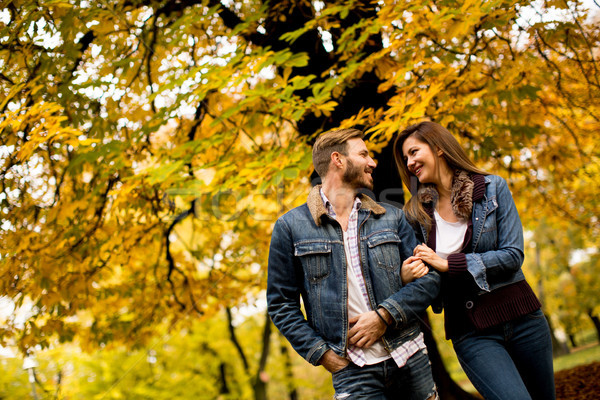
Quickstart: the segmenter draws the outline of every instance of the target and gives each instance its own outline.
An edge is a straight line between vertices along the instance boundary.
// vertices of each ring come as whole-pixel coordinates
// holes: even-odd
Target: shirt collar
[[[331,203],[325,194],[322,188],[320,188],[320,193],[323,203],[325,206],[327,210],[328,215],[336,217],[335,216],[335,212]],[[357,210],[361,208],[362,203],[358,196],[355,199],[353,206],[353,210]]]

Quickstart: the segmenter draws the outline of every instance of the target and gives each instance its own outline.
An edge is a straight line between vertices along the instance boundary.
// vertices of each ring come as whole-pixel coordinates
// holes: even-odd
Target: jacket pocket
[[[299,242],[294,244],[295,250],[294,249],[295,254],[301,261],[305,275],[310,282],[315,283],[328,276],[330,272],[330,261],[332,249],[331,243],[327,242],[319,242],[307,241],[305,242]]]
[[[367,243],[369,250],[369,256],[374,265],[392,271],[399,271],[401,264],[399,249],[399,245],[401,242],[397,232],[391,231],[382,231],[374,233],[367,238]]]

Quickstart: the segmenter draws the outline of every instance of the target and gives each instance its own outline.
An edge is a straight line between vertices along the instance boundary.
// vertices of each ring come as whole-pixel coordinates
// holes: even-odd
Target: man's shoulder
[[[387,209],[385,210],[387,211],[398,212],[402,212],[402,209],[399,207],[389,203],[383,202],[377,202],[377,204]]]
[[[293,208],[289,210],[279,217],[277,221],[282,221],[288,224],[292,223],[299,219],[305,219],[307,216],[310,217],[310,212],[306,202],[301,205]]]
[[[379,217],[384,218],[402,218],[403,214],[403,210],[398,207],[394,205],[388,203],[382,202],[377,202],[377,204],[385,209],[385,213],[384,213]]]

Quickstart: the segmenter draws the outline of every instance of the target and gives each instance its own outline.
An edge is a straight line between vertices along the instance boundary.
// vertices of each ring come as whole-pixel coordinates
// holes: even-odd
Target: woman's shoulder
[[[489,174],[485,176],[486,188],[485,187],[486,198],[497,198],[501,201],[508,198],[513,196],[512,195],[506,179],[498,175]]]
[[[490,174],[484,176],[485,181],[486,185],[491,184],[495,186],[503,185],[505,186],[507,185],[507,181],[502,177],[498,175]]]

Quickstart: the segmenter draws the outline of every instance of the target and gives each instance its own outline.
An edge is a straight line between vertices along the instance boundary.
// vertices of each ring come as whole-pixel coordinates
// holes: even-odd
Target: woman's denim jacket
[[[314,365],[318,365],[321,357],[329,348],[341,356],[346,356],[348,337],[348,311],[347,268],[342,229],[338,222],[328,216],[319,191],[321,186],[316,186],[310,192],[307,203],[288,212],[276,222],[272,235],[268,265],[267,301],[269,313],[274,323],[300,355]],[[416,337],[420,331],[418,319],[439,293],[440,277],[433,269],[424,277],[404,286],[401,282],[400,271],[403,260],[410,256],[417,243],[413,229],[406,220],[402,211],[392,206],[378,203],[361,194],[362,204],[358,217],[359,231],[359,255],[371,308],[384,307],[395,320],[382,337],[384,345],[389,351]],[[306,317],[302,310],[301,297]]]
[[[485,179],[485,194],[482,199],[473,203],[472,220],[473,227],[472,242],[472,251],[466,254],[467,269],[482,293],[489,292],[493,290],[525,279],[521,268],[524,258],[524,250],[523,228],[512,196],[505,180],[497,175],[487,175]],[[423,242],[427,243],[427,234],[421,225],[421,233]]]

